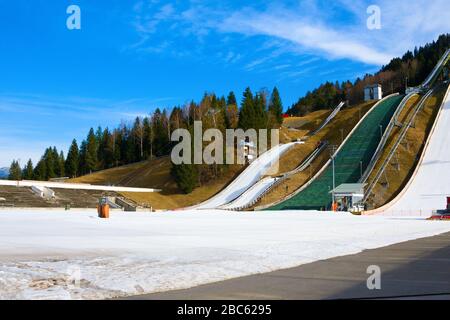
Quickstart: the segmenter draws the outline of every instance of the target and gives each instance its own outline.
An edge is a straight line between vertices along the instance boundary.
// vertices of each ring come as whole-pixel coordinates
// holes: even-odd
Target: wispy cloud
[[[136,25],[136,30],[144,36],[151,32],[163,21],[170,23],[178,35],[197,37],[200,46],[205,36],[220,34],[229,40],[229,34],[244,36],[252,42],[257,37],[265,37],[266,42],[272,44],[271,51],[282,50],[299,55],[309,54],[328,59],[345,59],[377,66],[387,63],[393,56],[399,55],[417,44],[422,44],[433,39],[439,34],[450,30],[450,10],[446,10],[448,0],[418,0],[413,2],[406,0],[393,1],[383,0],[376,1],[382,12],[382,30],[367,30],[366,24],[367,14],[366,9],[373,2],[364,0],[359,1],[341,0],[334,2],[308,1],[286,4],[273,1],[257,8],[247,7],[238,8],[224,5],[218,6],[209,2],[191,1],[187,8],[179,6],[160,6],[153,15],[144,15],[145,9],[141,9],[138,15],[140,23]],[[250,71],[272,61],[266,57],[257,57],[243,64],[244,69]],[[253,51],[270,50],[258,44]],[[224,61],[233,62],[232,58]],[[240,52],[242,58],[244,53]]]
[[[300,46],[307,50],[317,50],[331,58],[346,58],[359,61],[370,64],[382,64],[388,62],[392,54],[380,52],[369,45],[356,41],[351,37],[346,37],[340,32],[331,29],[326,26],[318,24],[312,24],[302,20],[288,12],[280,12],[277,14],[248,11],[249,12],[239,12],[234,14],[224,22],[220,29],[227,31],[231,31],[243,33],[249,35],[265,35],[282,39],[287,40]]]

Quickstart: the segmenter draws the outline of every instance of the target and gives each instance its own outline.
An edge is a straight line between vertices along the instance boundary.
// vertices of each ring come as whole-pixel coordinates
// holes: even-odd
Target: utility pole
[[[363,163],[364,162],[360,161],[360,178],[362,178],[363,174]]]
[[[335,200],[334,189],[336,188],[335,173],[335,159],[336,145],[331,145],[331,149],[332,155],[331,153],[332,167],[332,191],[332,206],[334,206]]]

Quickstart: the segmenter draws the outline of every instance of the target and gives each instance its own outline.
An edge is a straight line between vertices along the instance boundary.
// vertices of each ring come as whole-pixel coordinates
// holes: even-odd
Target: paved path
[[[191,300],[208,299],[293,299],[336,299],[359,298],[394,297],[445,299],[450,299],[450,233],[441,235],[402,243],[378,249],[370,250],[354,255],[340,257],[312,263],[289,269],[263,274],[243,277],[200,286],[189,289],[132,297],[128,299],[186,299]],[[382,272],[381,283],[382,289],[371,291],[367,289],[366,282],[368,275],[366,271],[369,265],[378,265]]]

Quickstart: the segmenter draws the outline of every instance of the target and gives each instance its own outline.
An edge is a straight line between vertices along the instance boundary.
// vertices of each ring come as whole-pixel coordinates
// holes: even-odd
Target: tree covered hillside
[[[134,122],[129,124],[123,123],[114,129],[98,127],[95,131],[92,127],[86,137],[79,145],[74,138],[66,156],[55,147],[48,147],[35,167],[30,159],[22,170],[18,161],[14,160],[11,165],[9,178],[13,180],[25,179],[30,180],[47,180],[60,177],[68,177],[72,178],[101,170],[169,155],[173,147],[177,142],[171,142],[171,135],[175,129],[184,128],[192,132],[194,121],[201,121],[203,132],[212,127],[221,130],[225,137],[225,129],[248,128],[262,129],[267,128],[279,128],[282,123],[283,107],[278,89],[274,88],[271,94],[265,91],[261,91],[254,94],[248,87],[244,92],[240,109],[234,92],[230,92],[227,97],[218,97],[213,93],[206,93],[199,103],[193,101],[187,105],[174,107],[171,111],[157,109],[148,117],[137,117]],[[227,165],[185,165],[173,166],[172,173],[181,190],[188,193],[198,186],[211,179],[219,177],[227,170]]]
[[[404,92],[406,85],[411,86],[416,86],[422,83],[437,63],[441,57],[450,46],[450,34],[440,35],[438,40],[419,48],[407,52],[400,58],[395,58],[373,75],[367,74],[362,78],[357,78],[354,82],[346,81],[342,83],[336,82],[327,82],[312,91],[308,92],[305,96],[301,98],[287,110],[288,115],[303,116],[311,112],[323,109],[333,108],[341,101],[346,101],[350,106],[363,102],[363,90],[366,85],[370,84],[381,83],[384,92],[388,94],[395,92]]]
[[[206,93],[199,103],[192,102],[182,106],[177,106],[169,110],[157,108],[149,117],[137,117],[133,123],[122,123],[115,129],[98,127],[95,131],[92,127],[86,137],[80,144],[74,139],[65,159],[64,153],[53,147],[48,147],[35,167],[30,159],[22,169],[18,161],[14,160],[11,166],[9,178],[14,180],[25,179],[46,180],[59,177],[75,177],[110,168],[163,156],[169,155],[175,143],[170,141],[172,132],[180,127],[193,131],[194,121],[202,121],[203,131],[212,128],[220,129],[224,134],[226,129],[250,129],[279,128],[283,120],[283,107],[278,89],[274,88],[270,94],[264,90],[254,93],[247,87],[239,104],[233,91],[226,97],[219,97],[212,93]],[[346,101],[350,105],[358,104],[363,101],[363,89],[367,84],[381,83],[386,94],[404,90],[407,80],[409,86],[419,85],[431,71],[446,49],[450,47],[450,34],[440,36],[438,40],[407,53],[401,58],[396,58],[374,75],[367,75],[352,82],[326,82],[316,89],[308,93],[288,109],[287,114],[301,116],[317,110],[333,108],[341,101]],[[174,165],[172,173],[181,190],[188,193],[198,186],[211,179],[219,177],[227,170],[227,165]]]

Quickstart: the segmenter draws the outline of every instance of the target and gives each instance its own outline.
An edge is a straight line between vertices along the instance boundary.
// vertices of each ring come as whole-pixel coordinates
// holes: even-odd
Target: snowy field
[[[131,213],[113,212],[110,220],[97,219],[95,211],[26,211],[0,210],[0,299],[98,299],[186,288],[201,284],[289,267],[337,256],[357,253],[365,249],[375,248],[450,231],[450,222],[431,222],[415,218],[369,217],[359,217],[343,214],[308,212],[284,212],[234,213],[218,211],[197,211],[158,213]]]

